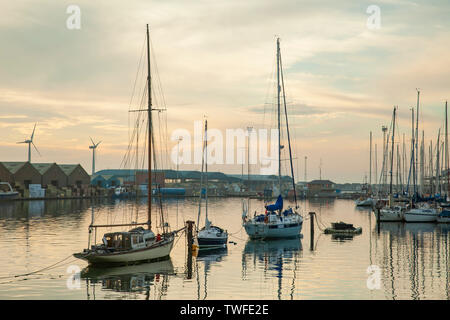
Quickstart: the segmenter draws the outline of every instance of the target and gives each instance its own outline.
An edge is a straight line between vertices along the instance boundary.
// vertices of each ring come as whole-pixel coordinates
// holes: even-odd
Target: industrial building
[[[40,173],[41,177],[41,186],[45,188],[50,185],[57,187],[67,187],[67,177],[63,170],[55,163],[32,163],[32,166]]]
[[[53,163],[41,163],[19,162],[0,162],[0,181],[9,182],[16,190],[28,190],[30,185],[40,185],[45,188],[51,186],[56,188],[73,187],[83,188],[89,186],[91,180],[89,175],[79,164],[71,165],[64,165]]]

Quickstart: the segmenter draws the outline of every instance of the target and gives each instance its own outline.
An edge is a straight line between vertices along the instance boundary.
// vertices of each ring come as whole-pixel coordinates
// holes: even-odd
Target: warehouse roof
[[[56,163],[32,163],[32,166],[36,169],[38,170],[41,175],[45,174],[53,165],[56,165]]]
[[[23,167],[26,163],[27,162],[2,162],[5,168],[13,174],[14,174]]]
[[[58,166],[62,169],[64,173],[68,176],[80,165],[78,164],[58,164]]]

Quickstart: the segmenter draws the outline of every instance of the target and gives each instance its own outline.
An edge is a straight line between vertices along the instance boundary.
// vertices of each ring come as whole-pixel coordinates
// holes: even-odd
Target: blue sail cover
[[[281,195],[278,196],[276,203],[271,205],[267,205],[266,208],[269,212],[270,211],[282,210],[283,206],[283,199]]]

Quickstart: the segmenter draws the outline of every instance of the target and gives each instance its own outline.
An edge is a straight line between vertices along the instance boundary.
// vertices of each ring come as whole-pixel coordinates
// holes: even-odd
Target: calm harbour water
[[[146,220],[146,198],[137,202],[125,201],[56,200],[0,203],[0,299],[253,299],[440,299],[449,300],[450,225],[386,223],[377,228],[374,214],[368,210],[356,208],[352,200],[307,200],[300,203],[303,214],[313,210],[325,225],[339,220],[362,227],[363,233],[348,239],[338,239],[324,234],[316,227],[312,251],[310,236],[310,220],[304,222],[301,238],[275,241],[250,241],[241,226],[241,199],[235,198],[209,200],[209,218],[215,224],[228,230],[231,234],[228,249],[201,253],[189,263],[184,234],[177,239],[169,260],[133,266],[90,270],[86,273],[86,263],[71,257],[56,267],[27,276],[15,277],[10,276],[28,273],[45,268],[87,247],[88,229],[93,211],[97,223],[126,223]],[[197,199],[165,200],[171,229],[181,228],[186,220],[196,220],[198,207]],[[367,272],[368,266],[377,266],[380,275],[379,290],[376,286],[369,290],[367,280],[372,276]],[[79,288],[68,289],[71,272],[78,269],[82,270]],[[250,210],[262,209],[264,202],[251,199]],[[108,229],[98,229],[97,243]]]

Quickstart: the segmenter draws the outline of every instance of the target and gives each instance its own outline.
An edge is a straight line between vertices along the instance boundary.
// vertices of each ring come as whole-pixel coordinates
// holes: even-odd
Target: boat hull
[[[439,223],[450,223],[450,218],[448,217],[437,217],[436,221]]]
[[[247,223],[243,225],[248,235],[251,239],[271,239],[290,238],[299,236],[302,228],[303,220],[294,226],[288,227],[283,224],[254,223]]]
[[[404,220],[404,213],[400,211],[396,210],[386,209],[381,209],[380,212],[379,222],[400,222]]]
[[[227,237],[221,238],[215,238],[199,237],[197,238],[199,247],[210,246],[219,246],[226,245],[228,239]]]
[[[436,210],[430,209],[429,208],[426,212],[420,209],[412,209],[404,214],[404,218],[406,222],[436,222],[438,214]]]
[[[13,200],[17,198],[18,198],[19,194],[18,192],[4,192],[0,193],[0,201],[3,200]]]
[[[220,228],[213,226],[208,227],[210,228],[205,228],[199,231],[197,235],[197,240],[199,248],[210,247],[226,246],[228,238],[228,233]]]
[[[158,242],[146,248],[127,251],[123,252],[101,253],[77,253],[73,255],[76,257],[85,260],[91,265],[122,265],[153,261],[161,260],[169,257],[171,251],[173,246],[174,238],[173,236],[168,239]]]
[[[372,207],[374,206],[376,201],[371,198],[367,198],[369,199],[361,200],[356,200],[355,202],[356,206],[361,207]]]

